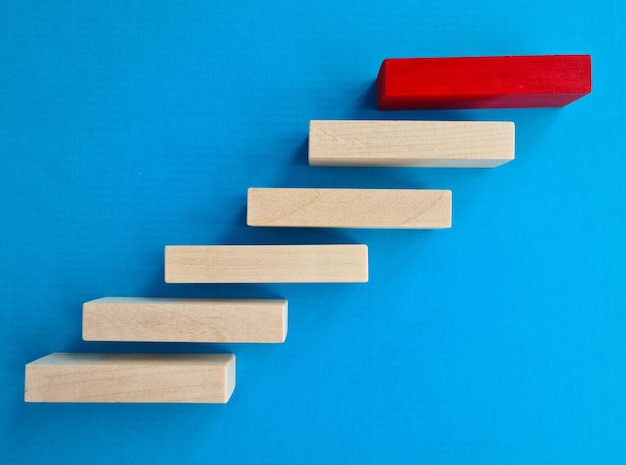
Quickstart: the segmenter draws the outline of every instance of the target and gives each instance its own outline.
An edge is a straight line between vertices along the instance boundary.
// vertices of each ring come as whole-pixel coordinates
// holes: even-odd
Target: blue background
[[[0,5],[0,462],[9,464],[106,463],[167,464],[251,463],[624,464],[626,453],[626,337],[624,133],[624,2],[494,1],[308,1],[110,1],[106,2],[5,0]],[[535,54],[590,53],[593,57],[593,93],[565,108],[487,111],[377,112],[373,84],[384,57]],[[114,405],[24,404],[24,363],[56,351],[235,352],[238,362],[237,389],[227,405]],[[493,170],[309,168],[306,163],[309,119],[378,119],[513,120],[517,126],[517,160]],[[81,303],[102,296],[256,297],[289,299],[290,331],[285,345],[141,344],[89,343],[81,342]],[[307,187],[451,188],[454,196],[453,229],[436,231],[300,230],[248,228],[244,223],[247,187]],[[167,244],[307,243],[364,242],[370,246],[370,283],[346,285],[164,285],[162,248]]]

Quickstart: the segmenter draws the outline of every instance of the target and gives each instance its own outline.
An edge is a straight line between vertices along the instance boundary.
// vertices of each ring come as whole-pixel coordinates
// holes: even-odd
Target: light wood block
[[[248,196],[247,224],[252,226],[361,228],[403,228],[424,229],[451,228],[452,195],[450,190],[353,189],[288,188],[249,188]]]
[[[280,282],[284,283],[343,282],[368,282],[368,251],[366,245],[349,245],[245,245],[223,246],[166,246],[165,251],[165,281],[169,283],[267,283]]]
[[[514,159],[515,145],[514,123],[508,122],[408,121],[311,121],[309,137],[309,164],[313,166],[433,167],[462,167],[473,168],[498,166]]]
[[[235,356],[231,354],[85,354],[55,353],[26,364],[25,372],[25,402],[118,403],[227,403],[235,387]]]
[[[287,330],[287,300],[228,300],[206,299],[180,299],[109,297],[83,303],[83,339],[89,341],[177,342],[227,342],[280,343],[285,341]]]

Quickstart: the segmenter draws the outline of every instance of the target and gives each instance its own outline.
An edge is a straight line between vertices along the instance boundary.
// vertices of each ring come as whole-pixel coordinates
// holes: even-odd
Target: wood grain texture
[[[293,188],[249,188],[248,195],[247,224],[253,226],[356,228],[401,228],[426,229],[447,228],[451,227],[452,208],[452,193],[448,190],[349,189]]]
[[[436,167],[495,167],[514,159],[515,149],[515,128],[513,122],[459,122],[437,121],[317,121],[310,121],[309,144],[309,164],[313,166]]]
[[[384,110],[456,109],[547,107],[562,107],[591,92],[591,55],[540,55],[536,56],[512,56],[388,59],[383,61],[377,78],[378,108]]]
[[[235,387],[235,356],[231,354],[86,354],[54,353],[25,365],[25,402],[155,403],[227,403]]]
[[[265,283],[280,282],[284,283],[343,282],[368,282],[368,251],[366,245],[356,244],[347,245],[245,245],[223,246],[166,246],[165,251],[165,281],[169,283]]]
[[[285,341],[287,330],[287,300],[265,300],[185,299],[110,297],[83,303],[83,339],[87,341],[179,342],[238,342],[261,343],[280,343]]]

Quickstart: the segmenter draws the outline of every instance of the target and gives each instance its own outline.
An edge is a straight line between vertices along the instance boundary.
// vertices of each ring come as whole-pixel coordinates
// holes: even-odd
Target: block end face
[[[247,189],[247,201],[246,218],[246,222],[247,226],[259,226],[258,221],[256,218],[255,210],[252,206],[257,202],[257,194],[260,190],[257,188],[251,188],[253,187]]]
[[[224,388],[225,386],[224,396],[220,403],[227,403],[231,398],[236,386],[236,358],[234,354],[230,354],[229,358],[225,365],[225,369]]]
[[[453,194],[451,190],[445,190],[444,192],[444,196],[446,197],[448,204],[448,209],[447,220],[446,224],[445,229],[449,229],[452,228],[453,210]]]
[[[362,281],[358,281],[365,283],[369,282],[369,253],[368,246],[364,244],[360,244],[363,250],[364,260],[364,268],[363,272]]]
[[[377,109],[380,110],[389,110],[389,109],[386,97],[387,97],[386,86],[386,78],[387,60],[384,60],[381,65],[377,78],[376,82],[377,92]]]
[[[282,310],[282,317],[283,315],[282,322],[283,322],[282,329],[282,337],[280,341],[277,342],[283,343],[287,340],[286,339],[288,331],[288,303],[285,299],[285,301],[283,301]]]
[[[170,268],[171,264],[171,258],[173,247],[171,246],[164,246],[164,282],[169,284],[177,282],[172,277]]]

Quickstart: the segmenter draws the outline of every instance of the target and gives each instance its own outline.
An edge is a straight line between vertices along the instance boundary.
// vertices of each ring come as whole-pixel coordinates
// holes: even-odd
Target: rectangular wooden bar
[[[515,128],[513,122],[403,121],[311,121],[309,136],[309,164],[313,166],[431,167],[495,167],[514,159],[515,149]]]
[[[26,364],[25,370],[25,402],[111,403],[227,403],[235,387],[235,356],[231,354],[101,354],[55,353]]]
[[[383,110],[462,109],[543,107],[562,107],[591,92],[591,55],[536,55],[532,56],[511,56],[387,59],[383,61],[377,78],[378,98],[378,109]]]
[[[113,297],[107,297],[83,303],[83,339],[87,341],[173,342],[237,342],[260,343],[280,343],[285,341],[287,330],[287,300],[266,300],[184,299]]]
[[[450,190],[369,189],[278,188],[249,188],[248,195],[247,223],[251,226],[302,227],[354,228],[401,228],[424,229],[450,228],[452,219],[452,195]]]
[[[165,251],[165,281],[169,283],[295,283],[368,282],[368,251],[366,245],[356,244],[348,245],[244,245],[222,246],[166,246]]]

